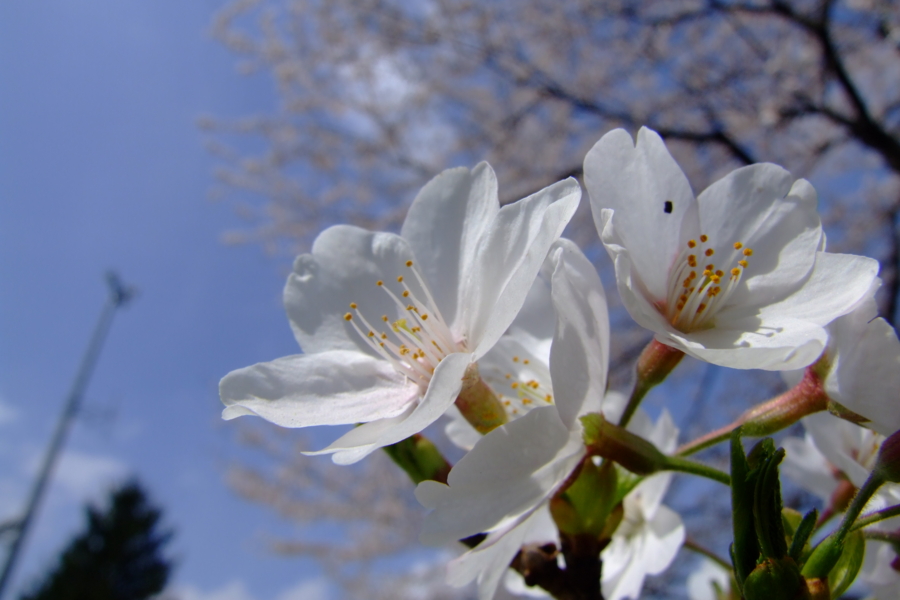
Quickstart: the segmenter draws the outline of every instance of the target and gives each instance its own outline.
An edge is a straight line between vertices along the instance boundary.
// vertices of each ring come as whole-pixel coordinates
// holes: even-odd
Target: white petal
[[[295,355],[233,371],[224,377],[220,383],[220,396],[226,407],[223,412],[223,418],[228,419],[245,414],[256,414],[276,424],[287,427],[300,427],[357,423],[392,417],[401,414],[420,396],[418,386],[396,371],[388,362],[355,351],[337,350],[315,354]]]
[[[832,368],[825,382],[828,395],[851,410],[869,419],[867,426],[887,436],[900,429],[900,411],[898,407],[898,396],[900,388],[900,342],[894,329],[888,322],[881,318],[866,320],[871,311],[867,306],[836,321],[830,329],[833,333],[833,345]]]
[[[524,416],[494,430],[482,438],[469,453],[454,466],[449,475],[447,485],[425,481],[416,488],[416,497],[424,507],[434,509],[426,518],[420,540],[428,544],[440,544],[498,528],[533,510],[550,495],[568,476],[584,454],[583,445],[576,435],[574,439],[560,421],[554,406],[535,408]]]
[[[311,253],[298,256],[284,289],[284,304],[296,338],[305,352],[310,353],[332,350],[357,350],[377,356],[343,317],[350,309],[350,302],[358,303],[361,311],[373,323],[379,324],[381,315],[396,315],[397,308],[388,295],[376,285],[376,281],[395,282],[397,276],[407,274],[406,261],[413,259],[412,252],[405,240],[394,234],[369,232],[354,226],[338,225],[324,230],[315,241]]]
[[[575,244],[567,240],[560,240],[553,252],[557,265],[552,277],[552,297],[557,317],[557,324],[550,357],[550,367],[555,401],[560,417],[567,428],[572,429],[587,400],[603,398],[606,390],[609,355],[610,332],[607,301],[601,282],[594,267]]]
[[[645,577],[649,574],[658,574],[667,568],[676,555],[684,540],[685,530],[680,518],[676,513],[667,507],[661,506],[653,522],[642,524],[640,530],[627,538],[614,535],[613,541],[601,554],[604,564],[602,579],[602,589],[604,598],[611,600],[638,599]]]
[[[881,440],[872,431],[839,418],[826,412],[811,415],[803,419],[804,427],[815,446],[832,465],[846,474],[855,486],[860,487],[865,482],[873,466]]]
[[[531,528],[533,522],[540,513],[535,513],[526,519],[507,530],[492,534],[478,546],[448,564],[448,583],[459,588],[476,579],[478,584],[478,600],[492,600],[501,579],[506,573],[512,560],[520,549]]]
[[[779,302],[770,304],[761,309],[758,314],[761,321],[761,327],[765,327],[770,315],[779,319],[786,318],[800,319],[824,326],[837,318],[850,312],[873,293],[873,284],[876,280],[879,267],[878,261],[867,257],[852,255],[817,252],[815,264],[809,278],[799,290]],[[728,318],[728,313],[724,311],[720,314],[722,319]]]
[[[585,184],[590,196],[591,206],[598,232],[604,232],[601,209],[614,210],[611,223],[631,258],[650,296],[650,301],[666,300],[669,268],[689,238],[699,236],[699,225],[696,202],[687,179],[667,150],[661,138],[652,130],[643,127],[638,134],[636,144],[625,130],[618,129],[605,134],[587,154],[584,164]],[[671,212],[666,212],[666,202],[671,202]]]
[[[652,295],[645,285],[632,260],[631,254],[620,244],[615,232],[610,226],[602,231],[601,237],[614,262],[618,290],[623,303],[631,316],[639,325],[664,337],[671,333],[678,333],[660,312],[657,306],[653,304]],[[664,299],[659,302],[664,303]]]
[[[798,288],[810,273],[822,235],[821,224],[816,210],[814,194],[811,200],[808,193],[812,186],[800,184],[794,191],[791,174],[777,165],[762,163],[737,169],[712,185],[698,197],[702,232],[709,235],[716,254],[709,260],[726,271],[735,266],[744,255],[732,245],[738,241],[753,251],[734,301],[746,306],[763,306],[786,296]]]
[[[499,210],[499,203],[496,177],[489,164],[482,162],[470,171],[464,167],[445,170],[424,186],[411,205],[401,230],[401,236],[408,241],[415,254],[418,268],[425,278],[445,320],[455,331],[459,331],[459,324],[455,324],[460,276],[472,269],[474,261],[480,260],[476,253],[481,240],[486,236]]]
[[[786,452],[785,459],[782,466],[782,473],[797,484],[820,497],[825,502],[829,502],[837,486],[837,482],[833,475],[831,466],[816,446],[804,438],[788,437],[783,440],[782,445]]]
[[[462,414],[455,406],[452,406],[444,413],[449,420],[445,426],[445,435],[458,447],[466,451],[471,450],[478,441],[482,438],[482,434],[477,431],[465,418]]]
[[[533,195],[501,208],[488,234],[476,250],[477,261],[473,260],[470,270],[462,274],[459,296],[469,344],[477,357],[483,356],[510,325],[521,308],[551,246],[560,236],[577,208],[582,190],[574,179],[570,178],[547,187]]]
[[[462,385],[462,377],[471,360],[471,355],[467,353],[456,353],[447,356],[438,364],[425,395],[414,409],[398,417],[382,421],[377,421],[355,428],[322,450],[306,454],[338,453],[334,456],[334,462],[341,464],[350,464],[359,460],[376,449],[396,443],[421,431],[440,418],[453,403],[458,395]]]
[[[729,590],[731,578],[731,571],[727,570],[718,563],[710,559],[704,557],[701,561],[700,565],[687,579],[687,589],[689,600],[717,600],[715,589],[715,585],[724,590]]]
[[[763,326],[757,318],[748,318],[732,322],[717,318],[715,328],[692,333],[688,335],[670,334],[668,338],[660,341],[677,347],[703,361],[722,366],[739,369],[788,370],[801,368],[810,364],[820,356],[825,347],[828,335],[823,327],[806,321],[794,319],[780,319],[771,314]]]

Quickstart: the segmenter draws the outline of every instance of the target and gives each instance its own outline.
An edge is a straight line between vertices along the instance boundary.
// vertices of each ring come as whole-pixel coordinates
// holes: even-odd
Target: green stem
[[[838,529],[818,544],[803,567],[802,574],[808,578],[822,578],[826,577],[839,560],[843,551],[844,540],[854,526],[862,510],[877,490],[886,481],[876,469],[870,475],[858,492],[848,508]]]
[[[837,540],[841,543],[852,528],[863,509],[877,490],[886,481],[876,472],[872,472],[864,484],[859,490],[847,510],[840,526],[836,533]]]
[[[778,396],[756,406],[746,411],[732,423],[702,436],[681,446],[675,453],[679,456],[687,456],[729,439],[732,431],[739,426],[743,427],[742,437],[761,437],[770,435],[791,425],[801,418],[828,409],[828,398],[823,389],[820,378],[811,367],[806,371],[802,380],[794,387]]]
[[[619,427],[626,427],[643,399],[650,390],[663,381],[679,363],[684,356],[682,351],[662,343],[654,339],[643,350],[636,363],[636,381],[627,405],[618,423]]]
[[[694,540],[688,537],[684,542],[684,547],[696,553],[703,555],[729,571],[733,568],[730,562],[722,558],[710,550],[704,547]]]
[[[864,532],[864,537],[867,539],[885,542],[887,543],[896,544],[900,541],[900,533],[892,532],[888,532],[873,530],[875,531],[868,531]]]
[[[688,456],[695,453],[725,441],[729,440],[732,432],[740,423],[736,420],[735,422],[705,435],[683,445],[676,450],[676,456]]]
[[[649,391],[655,385],[646,385],[639,379],[635,384],[634,388],[620,419],[618,425],[623,428],[627,426],[643,399]]]
[[[666,461],[663,468],[668,470],[692,474],[704,477],[718,482],[730,487],[731,483],[731,479],[729,475],[724,472],[707,465],[675,456],[669,456]]]
[[[870,513],[858,519],[853,525],[850,531],[854,531],[884,520],[900,515],[900,505],[896,505]]]

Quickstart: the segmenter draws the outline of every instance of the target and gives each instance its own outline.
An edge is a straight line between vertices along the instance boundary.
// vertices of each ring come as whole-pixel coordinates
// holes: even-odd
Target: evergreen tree
[[[90,505],[86,508],[87,528],[73,539],[61,554],[57,565],[31,592],[23,595],[20,600],[143,600],[163,590],[172,568],[171,560],[163,555],[163,548],[171,539],[172,531],[159,529],[162,511],[151,504],[142,488],[135,480],[112,492],[108,508],[104,512]]]

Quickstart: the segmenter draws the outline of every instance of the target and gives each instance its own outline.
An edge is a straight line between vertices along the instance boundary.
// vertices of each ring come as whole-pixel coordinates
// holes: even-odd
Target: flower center
[[[386,315],[381,316],[382,330],[374,326],[362,313],[356,301],[349,304],[351,311],[345,314],[344,318],[367,344],[380,356],[391,363],[395,369],[423,386],[427,386],[438,363],[448,354],[466,351],[464,342],[456,342],[452,333],[443,318],[425,282],[411,260],[405,262],[417,282],[422,298],[417,295],[401,275],[395,278],[400,290],[394,291],[382,280],[376,281],[376,286],[389,296],[397,306],[399,318],[393,321]]]
[[[502,370],[498,367],[496,371],[489,376],[488,381],[495,391],[509,418],[516,418],[525,414],[533,408],[553,404],[552,390],[549,385],[539,373],[530,369],[530,359],[513,356],[511,370]]]
[[[729,270],[725,281],[726,272],[716,266],[713,258],[715,251],[711,246],[707,235],[701,235],[699,240],[689,240],[674,264],[669,277],[667,298],[663,312],[671,324],[680,331],[688,332],[708,326],[716,313],[724,306],[739,284],[744,270],[748,267],[748,259],[754,252],[738,241],[733,244],[737,261]]]

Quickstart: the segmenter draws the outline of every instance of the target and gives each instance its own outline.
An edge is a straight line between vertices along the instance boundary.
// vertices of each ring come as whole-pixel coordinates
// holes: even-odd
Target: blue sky
[[[271,556],[261,544],[261,532],[287,527],[268,511],[234,497],[223,481],[224,468],[236,450],[233,429],[220,422],[217,382],[229,370],[298,351],[279,304],[286,262],[265,256],[259,246],[225,247],[220,241],[221,232],[240,224],[229,206],[207,200],[215,160],[206,153],[195,119],[203,115],[236,116],[272,108],[269,80],[236,76],[233,57],[209,37],[210,20],[222,1],[144,0],[9,0],[0,4],[0,520],[14,516],[20,507],[106,295],[103,272],[111,267],[141,290],[136,302],[118,314],[88,392],[85,416],[75,426],[63,462],[24,550],[13,589],[32,579],[81,523],[81,502],[102,499],[110,484],[129,472],[139,475],[178,532],[172,547],[179,564],[173,581],[188,599],[314,598],[323,588],[310,564]]]

